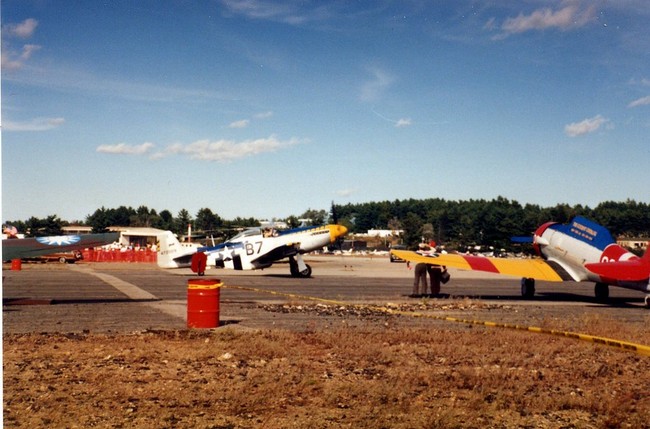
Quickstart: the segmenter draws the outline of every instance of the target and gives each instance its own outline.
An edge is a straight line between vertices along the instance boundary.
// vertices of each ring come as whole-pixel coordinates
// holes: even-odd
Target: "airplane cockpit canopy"
[[[229,240],[227,241],[239,241],[244,238],[253,236],[262,235],[262,230],[259,228],[249,228],[241,232]]]

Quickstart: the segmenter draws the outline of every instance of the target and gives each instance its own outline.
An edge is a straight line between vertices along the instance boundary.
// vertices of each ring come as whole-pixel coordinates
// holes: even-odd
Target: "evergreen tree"
[[[195,221],[195,225],[196,229],[202,231],[206,232],[211,232],[222,226],[222,221],[220,217],[212,212],[209,208],[201,208],[197,213]]]
[[[186,209],[181,209],[178,214],[174,222],[174,227],[173,232],[180,235],[187,231],[188,225],[192,225],[192,219],[189,213]]]
[[[56,215],[51,215],[46,218],[40,219],[32,217],[25,222],[25,232],[26,236],[31,237],[54,236],[62,235],[63,233],[62,227],[64,222]]]
[[[406,246],[412,249],[416,249],[422,238],[421,231],[423,223],[420,216],[412,212],[408,212],[403,222],[404,236],[404,242]]]

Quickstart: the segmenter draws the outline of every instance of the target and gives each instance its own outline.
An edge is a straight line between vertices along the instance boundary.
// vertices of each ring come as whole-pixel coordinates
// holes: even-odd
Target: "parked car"
[[[55,253],[47,255],[31,258],[27,258],[23,259],[24,261],[39,262],[44,262],[42,263],[57,261],[64,264],[67,263],[74,263],[78,260],[83,259],[83,254],[79,251],[73,251],[67,252]]]
[[[390,263],[399,262],[406,262],[402,259],[397,257],[391,253],[389,252]],[[408,248],[404,245],[398,245],[400,244],[391,246],[391,250],[405,250]]]

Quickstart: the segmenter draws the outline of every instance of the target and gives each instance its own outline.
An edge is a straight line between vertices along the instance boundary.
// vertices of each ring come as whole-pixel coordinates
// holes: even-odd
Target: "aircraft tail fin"
[[[188,264],[190,259],[190,255],[196,251],[192,249],[183,249],[180,243],[174,234],[170,231],[166,231],[158,236],[159,244],[159,251],[157,257],[158,266],[162,268],[177,268]]]

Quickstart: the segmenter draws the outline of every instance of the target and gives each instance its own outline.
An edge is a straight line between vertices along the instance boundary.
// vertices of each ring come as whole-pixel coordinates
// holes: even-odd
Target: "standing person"
[[[415,274],[412,294],[411,297],[419,297],[426,293],[427,289],[427,282],[426,275],[427,277],[428,264],[422,263],[417,263],[414,270]]]
[[[434,297],[438,296],[440,294],[440,290],[442,274],[442,268],[438,265],[427,265],[427,270],[430,277],[431,296]]]

